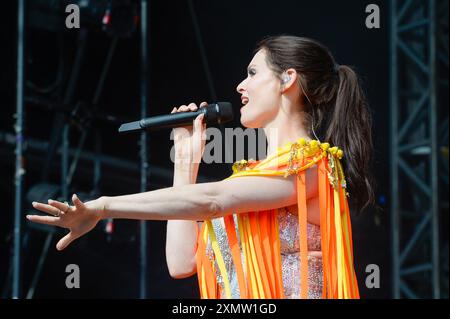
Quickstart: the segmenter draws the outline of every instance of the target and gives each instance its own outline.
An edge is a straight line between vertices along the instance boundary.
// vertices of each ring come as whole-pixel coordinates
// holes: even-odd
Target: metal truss
[[[442,218],[448,214],[448,101],[444,95],[448,93],[448,1],[430,0],[391,0],[390,5],[390,103],[391,119],[390,136],[391,196],[392,268],[393,298],[440,298],[448,294],[448,263],[446,273],[441,260],[448,260],[448,239],[445,247],[442,231],[449,232],[441,224]]]

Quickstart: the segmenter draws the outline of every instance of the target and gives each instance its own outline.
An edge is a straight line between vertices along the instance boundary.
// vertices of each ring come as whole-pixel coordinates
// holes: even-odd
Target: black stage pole
[[[147,17],[147,0],[141,0],[141,40],[140,55],[141,63],[140,86],[141,100],[140,98],[141,114],[141,118],[146,118],[147,116],[148,78],[148,69],[147,44],[148,46],[147,35],[148,24]],[[147,298],[147,280],[148,276],[147,271],[148,266],[147,245],[147,223],[141,220],[140,225],[140,293],[139,295],[141,299]],[[143,192],[147,191],[147,172],[148,166],[147,157],[147,137],[145,131],[142,131],[140,138],[140,143],[141,183],[140,191]]]
[[[24,18],[25,12],[25,0],[18,0],[18,19],[17,42],[17,76],[16,99],[16,112],[15,116],[16,120],[15,128],[16,136],[16,147],[15,151],[16,159],[14,184],[15,182],[15,204],[14,227],[14,241],[13,264],[12,293],[12,299],[19,299],[21,295],[21,236],[22,216],[23,176],[25,172],[23,156],[23,132],[24,88],[24,60],[25,30],[25,22]]]

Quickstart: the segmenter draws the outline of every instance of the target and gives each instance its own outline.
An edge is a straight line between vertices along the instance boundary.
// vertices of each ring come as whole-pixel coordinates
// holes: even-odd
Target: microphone
[[[202,113],[204,113],[204,117],[203,121],[208,125],[215,124],[222,124],[233,120],[233,112],[231,103],[227,102],[217,102],[200,108],[196,111],[175,113],[151,117],[136,121],[122,124],[119,128],[119,133],[140,131],[143,130],[155,130],[178,127],[188,126],[192,126],[194,119]]]

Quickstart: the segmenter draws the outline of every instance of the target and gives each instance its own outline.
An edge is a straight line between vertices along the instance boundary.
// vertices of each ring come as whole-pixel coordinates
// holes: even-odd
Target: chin
[[[247,120],[246,120],[241,117],[240,121],[243,127],[244,126],[246,128],[251,128],[253,129],[260,128],[260,124],[259,126],[256,122],[254,122]]]

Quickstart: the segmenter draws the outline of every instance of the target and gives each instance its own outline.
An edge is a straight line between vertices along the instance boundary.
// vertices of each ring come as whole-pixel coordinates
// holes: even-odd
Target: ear
[[[295,85],[296,82],[297,84],[298,78],[298,74],[296,70],[292,68],[285,70],[286,80],[281,82],[281,93],[283,93],[285,92]]]

